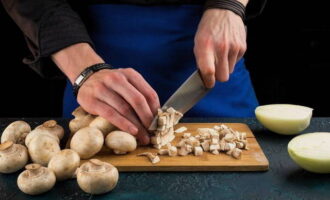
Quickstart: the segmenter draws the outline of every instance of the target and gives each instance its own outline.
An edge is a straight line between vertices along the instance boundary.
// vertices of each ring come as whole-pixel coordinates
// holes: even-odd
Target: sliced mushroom
[[[28,160],[28,155],[27,148],[24,146],[20,144],[15,144],[11,141],[7,141],[4,143],[0,144],[0,173],[12,173],[17,171],[21,169],[27,164]]]
[[[156,155],[158,154],[154,154],[150,152],[143,152],[145,153],[141,153],[136,156],[147,156],[151,162],[152,164],[156,164],[156,163],[160,162],[160,160],[159,156]]]
[[[13,122],[6,127],[1,136],[1,143],[3,143],[7,141],[12,141],[13,143],[20,144],[24,144],[25,138],[27,135],[31,130],[31,128],[29,124],[23,121],[16,121],[14,122]]]
[[[41,194],[48,191],[53,188],[54,184],[55,186],[56,178],[54,172],[51,170],[38,164],[30,164],[26,166],[26,170],[21,173],[18,177],[17,182],[19,189],[23,192],[30,195],[36,195]]]
[[[117,184],[119,178],[119,174],[117,168],[110,164],[96,159],[92,159],[80,166],[77,171],[77,181],[79,186],[84,192],[92,194],[101,194],[106,193],[112,190]]]

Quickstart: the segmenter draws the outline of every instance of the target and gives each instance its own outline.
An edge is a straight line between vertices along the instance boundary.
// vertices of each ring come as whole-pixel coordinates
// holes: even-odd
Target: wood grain
[[[94,158],[110,163],[117,167],[119,171],[198,171],[266,171],[269,167],[269,163],[257,141],[252,132],[246,124],[238,123],[223,123],[235,130],[247,133],[247,139],[249,143],[249,150],[243,150],[242,157],[238,160],[231,157],[222,152],[218,155],[214,155],[208,152],[204,152],[202,156],[196,156],[192,155],[171,157],[167,156],[160,156],[161,161],[159,163],[153,164],[149,161],[147,157],[141,156],[137,156],[137,154],[148,151],[149,152],[157,152],[158,150],[151,147],[140,147],[135,151],[125,155],[114,155],[108,148],[104,147]],[[189,132],[195,136],[197,128],[210,128],[220,123],[180,123],[174,128],[178,128],[184,126],[189,129],[185,132]],[[172,144],[176,144],[183,134],[184,133],[178,133]],[[81,163],[85,162],[83,159]],[[69,141],[67,145],[69,147]]]

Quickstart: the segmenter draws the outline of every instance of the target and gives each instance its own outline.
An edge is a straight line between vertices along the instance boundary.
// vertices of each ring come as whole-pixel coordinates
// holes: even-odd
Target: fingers
[[[149,135],[147,130],[145,129],[136,115],[133,109],[126,101],[113,91],[111,89],[107,89],[105,85],[100,85],[102,86],[97,87],[95,96],[101,101],[112,107],[124,117],[135,125],[138,129],[138,133],[136,136],[142,145],[143,144],[148,144],[150,139],[149,140]]]
[[[93,105],[93,108],[97,114],[106,119],[115,126],[121,130],[133,134],[131,135],[135,135],[138,133],[138,129],[133,123],[128,120],[114,109],[113,107],[99,100],[95,100],[92,105]]]
[[[194,49],[197,65],[201,73],[205,86],[205,87],[209,88],[213,88],[215,84],[215,59],[214,54],[206,51]]]
[[[112,73],[107,77],[109,81],[105,81],[105,83],[107,87],[112,89],[122,97],[127,102],[131,105],[134,110],[143,124],[146,128],[150,125],[153,118],[153,114],[149,106],[145,97],[131,84],[128,81],[124,75],[120,73]]]
[[[149,85],[141,75],[133,69],[131,68],[127,68],[125,69],[121,69],[121,72],[125,74],[128,80],[136,89],[142,93],[142,94],[146,99],[152,112],[154,115],[157,114],[157,111],[160,106],[159,98],[157,94],[153,88]]]
[[[216,69],[216,73],[215,75],[217,80],[223,82],[224,82],[228,81],[229,77],[229,67],[228,54],[228,50],[225,46],[221,46],[223,47],[216,49],[216,56],[217,56],[215,65]]]
[[[228,55],[228,62],[229,72],[230,74],[233,73],[235,66],[238,61],[238,57],[239,51],[237,48],[232,48],[234,49],[231,49]]]

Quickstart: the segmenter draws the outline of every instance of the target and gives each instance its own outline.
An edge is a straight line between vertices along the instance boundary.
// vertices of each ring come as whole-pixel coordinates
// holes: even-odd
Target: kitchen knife
[[[202,79],[200,75],[199,70],[196,70],[174,93],[166,102],[162,107],[162,110],[172,107],[176,110],[183,114],[185,113],[189,110],[201,99],[210,91],[210,89],[205,87]],[[157,116],[153,119],[152,123],[149,128],[150,131],[156,130],[157,126]]]

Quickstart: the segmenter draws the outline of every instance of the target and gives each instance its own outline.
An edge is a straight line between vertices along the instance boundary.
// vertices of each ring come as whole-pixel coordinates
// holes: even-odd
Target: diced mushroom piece
[[[174,131],[176,133],[182,133],[186,131],[187,129],[188,128],[183,126],[179,128]]]
[[[210,147],[210,151],[219,150],[220,148],[219,144],[211,144]]]
[[[173,146],[171,146],[168,150],[168,155],[172,157],[177,156],[178,152],[177,147]]]
[[[238,141],[234,143],[236,143],[236,148],[242,149],[243,147],[244,149],[244,145],[245,146],[243,142]]]
[[[191,138],[191,133],[187,133],[189,132],[183,134],[183,138],[188,139],[190,136]]]
[[[192,147],[199,146],[200,146],[200,144],[199,140],[197,140],[194,136],[190,136],[186,141],[186,143],[192,146]]]
[[[158,151],[158,155],[169,155],[169,153],[168,149],[159,149]]]
[[[219,151],[218,150],[214,150],[210,152],[213,154],[216,155],[220,154],[219,153]]]
[[[194,147],[194,155],[197,156],[201,156],[203,154],[203,150],[200,146],[196,147],[198,146]]]
[[[235,159],[240,159],[241,157],[242,150],[238,149],[239,148],[235,148],[232,150],[232,154],[231,152],[232,157],[237,158]]]
[[[181,139],[177,144],[176,146],[179,147],[181,147],[185,145],[186,143],[186,139]]]
[[[219,143],[219,139],[217,138],[212,138],[211,140],[211,144],[218,144]]]
[[[225,151],[226,149],[226,142],[222,139],[219,144],[220,148],[220,151]],[[229,147],[228,145],[228,149],[229,151]]]
[[[153,164],[158,163],[160,160],[159,156],[156,155],[158,154],[154,154],[150,152],[145,152],[137,155],[140,156],[147,156],[151,162]]]
[[[186,150],[190,153],[193,152],[193,146],[188,144],[185,145]]]
[[[189,154],[189,150],[188,152],[186,148],[185,147],[185,146],[181,146],[183,147],[178,148],[178,153],[177,151],[178,155],[183,156],[185,156]]]
[[[201,144],[202,147],[205,152],[208,152],[210,149],[210,140],[204,140]]]
[[[240,140],[246,140],[247,134],[245,132],[241,132],[240,136]]]
[[[228,142],[233,142],[235,138],[235,135],[233,133],[229,133],[224,136],[224,140]]]
[[[229,147],[229,149],[226,153],[226,154],[231,155],[236,146],[236,144],[234,143],[227,143]]]

